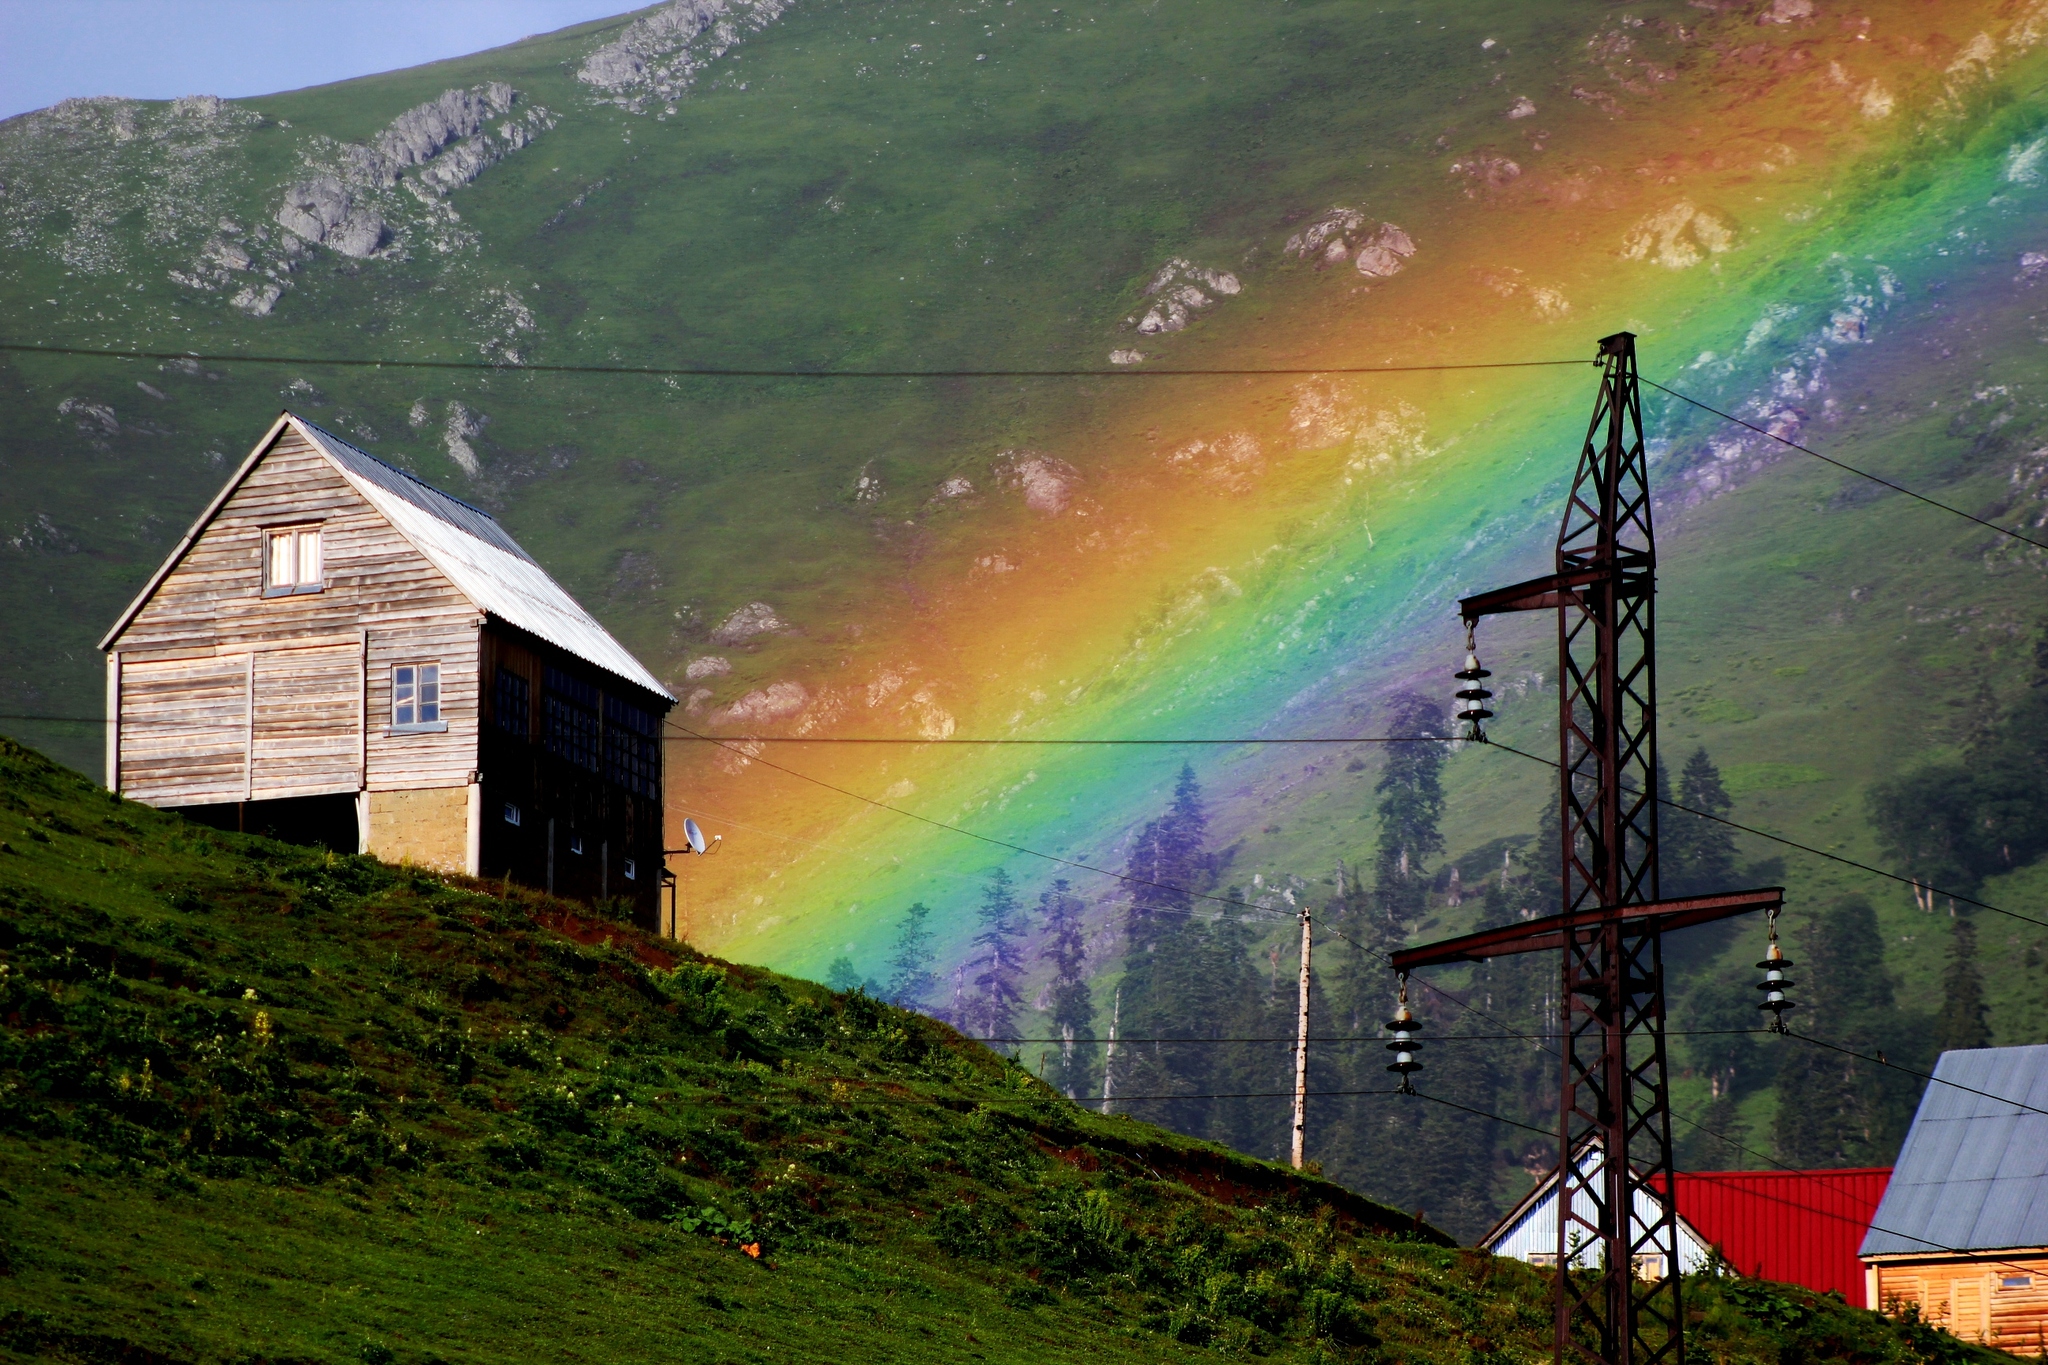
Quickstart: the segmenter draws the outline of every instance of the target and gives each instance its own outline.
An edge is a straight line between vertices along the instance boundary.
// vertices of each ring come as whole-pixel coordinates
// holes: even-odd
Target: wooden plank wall
[[[270,799],[358,790],[362,764],[362,739],[357,716],[363,661],[360,639],[338,644],[266,649],[253,653],[252,777],[250,799]]]
[[[465,785],[476,763],[479,612],[302,438],[287,427],[116,642],[121,662],[118,756],[123,789],[139,799],[165,805],[345,791]],[[310,521],[322,525],[324,591],[271,598],[263,597],[264,531]],[[444,733],[389,735],[391,665],[431,661],[441,666]],[[238,698],[231,680],[246,679]]]
[[[1919,1304],[1924,1319],[1964,1339],[2012,1351],[2038,1351],[2048,1330],[2048,1252],[2037,1250],[1931,1261],[1881,1262],[1875,1266],[1879,1310],[1896,1311],[1893,1305]]]
[[[168,806],[242,800],[246,797],[247,773],[245,743],[247,731],[248,657],[207,653],[193,657],[166,659],[122,659],[120,776],[124,792],[139,801]]]

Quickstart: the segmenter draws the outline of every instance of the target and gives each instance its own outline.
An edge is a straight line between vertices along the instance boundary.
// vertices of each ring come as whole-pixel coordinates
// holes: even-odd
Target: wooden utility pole
[[[1114,997],[1113,1012],[1105,1055],[1102,1097],[1100,1111],[1105,1115],[1109,1113],[1113,1094],[1113,1066],[1116,1050],[1118,1029],[1120,1022],[1121,989],[1119,985]]]
[[[1292,1127],[1292,1164],[1295,1169],[1303,1169],[1304,1163],[1305,1104],[1310,995],[1311,941],[1311,914],[1305,904],[1300,911],[1301,939],[1298,1020]]]

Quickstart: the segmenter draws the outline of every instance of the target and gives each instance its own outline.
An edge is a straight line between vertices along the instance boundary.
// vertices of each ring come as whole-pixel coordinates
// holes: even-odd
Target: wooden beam
[[[1680,898],[1585,910],[1571,915],[1548,916],[1397,951],[1389,957],[1395,971],[1561,948],[1568,924],[1573,931],[1595,928],[1615,919],[1641,932],[1673,930],[1755,911],[1782,909],[1784,888],[1776,887],[1708,896]]]

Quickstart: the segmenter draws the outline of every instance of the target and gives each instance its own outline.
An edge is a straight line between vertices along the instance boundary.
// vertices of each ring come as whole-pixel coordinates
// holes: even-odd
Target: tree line
[[[1027,1018],[1051,1040],[1039,1057],[1043,1077],[1077,1102],[1114,1109],[1258,1155],[1280,1158],[1287,1147],[1296,986],[1292,935],[1276,943],[1272,921],[1312,901],[1319,932],[1310,1026],[1310,1049],[1311,1152],[1327,1175],[1469,1238],[1482,1233],[1530,1179],[1555,1165],[1554,1139],[1481,1116],[1498,1115],[1546,1132],[1554,1127],[1559,1059],[1533,1040],[1556,1032],[1559,984],[1554,954],[1495,959],[1410,998],[1428,1025],[1423,1089],[1448,1105],[1395,1096],[1379,1041],[1394,982],[1382,959],[1434,913],[1477,899],[1482,924],[1558,912],[1561,833],[1554,799],[1537,811],[1533,830],[1445,860],[1443,768],[1447,743],[1393,745],[1371,791],[1378,836],[1367,868],[1337,866],[1325,881],[1232,879],[1229,850],[1213,849],[1199,778],[1184,766],[1169,802],[1132,840],[1111,920],[1090,951],[1088,903],[1062,878],[1027,906],[1003,869],[986,875],[969,957],[942,980],[927,906],[904,911],[883,979],[862,978],[846,958],[834,963],[830,981],[936,1015],[1009,1051]],[[1751,977],[1728,963],[1733,944],[1760,936],[1738,920],[1684,931],[1665,941],[1673,1026],[1678,1074],[1706,1083],[1707,1100],[1676,1125],[1681,1169],[1889,1164],[1917,1103],[1918,1081],[1897,1069],[1759,1034]],[[1968,895],[1985,877],[2048,853],[2048,640],[2043,640],[2033,687],[1975,739],[1959,763],[1929,767],[1874,792],[1871,817],[1889,851],[1929,882]],[[1969,907],[1952,908],[1941,1002],[1924,1012],[1901,1000],[1871,902],[1852,895],[1800,918],[1785,944],[1799,966],[1800,1029],[1925,1071],[1939,1049],[1989,1045],[1988,1007]],[[1707,749],[1696,747],[1672,777],[1659,765],[1658,794],[1707,817],[1665,807],[1659,834],[1662,895],[1684,896],[1782,880],[1776,860],[1744,864],[1726,816],[1735,805]],[[1432,699],[1398,695],[1385,721],[1389,733],[1449,737],[1449,716]],[[1771,1088],[1785,1101],[1757,1126],[1744,1119]]]

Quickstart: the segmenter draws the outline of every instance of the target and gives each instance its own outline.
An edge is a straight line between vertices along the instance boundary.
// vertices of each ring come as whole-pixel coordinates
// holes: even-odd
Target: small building
[[[1494,1254],[1518,1259],[1542,1268],[1555,1268],[1558,1258],[1557,1171],[1553,1171],[1517,1203],[1479,1242],[1479,1247]],[[1696,1273],[1711,1262],[1711,1247],[1681,1214],[1678,1223],[1678,1262],[1682,1274]],[[1669,1271],[1671,1247],[1638,1256],[1635,1271],[1640,1279],[1662,1279]],[[1642,1237],[1659,1216],[1653,1197],[1639,1191],[1634,1199],[1635,1234]],[[1595,1140],[1582,1145],[1577,1158],[1582,1174],[1589,1175],[1599,1166],[1601,1145]],[[1600,1248],[1596,1242],[1579,1250],[1572,1259],[1573,1268],[1596,1268],[1601,1261]],[[1573,1212],[1591,1221],[1597,1215],[1591,1201],[1581,1194]]]
[[[1966,1339],[2017,1352],[2041,1350],[2048,1330],[2048,1045],[1943,1052],[1921,1100],[1887,1189],[1860,1247],[1870,1304],[1887,1311],[1915,1303],[1925,1319]]]
[[[1890,1178],[1890,1168],[1845,1168],[1837,1169],[1698,1172],[1678,1172],[1676,1178],[1679,1217],[1737,1273],[1839,1294],[1848,1303],[1869,1306],[1858,1249]]]
[[[107,656],[107,785],[125,796],[212,823],[480,876],[504,877],[570,897],[629,900],[639,923],[655,928],[663,848],[662,723],[676,699],[486,514],[289,412],[281,415],[100,643]]]

